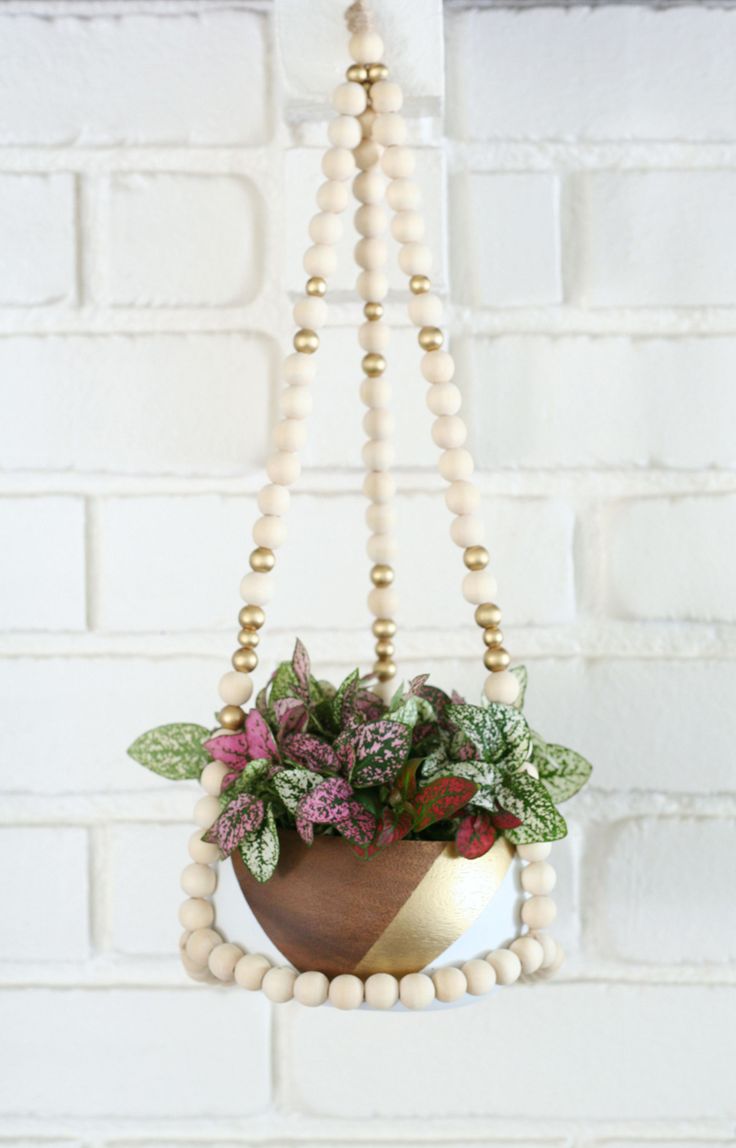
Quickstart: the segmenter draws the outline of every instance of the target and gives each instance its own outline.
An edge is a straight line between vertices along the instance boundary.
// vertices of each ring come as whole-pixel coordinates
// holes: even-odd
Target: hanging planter
[[[198,801],[182,886],[189,899],[180,907],[182,963],[193,978],[262,989],[271,1000],[354,1007],[418,1007],[485,994],[496,984],[555,971],[564,954],[546,930],[555,918],[550,847],[567,832],[558,807],[587,781],[591,766],[576,752],[548,744],[530,729],[522,711],[527,673],[509,665],[478,507],[453,360],[443,348],[440,299],[430,291],[431,254],[422,241],[424,231],[398,85],[389,81],[381,43],[365,3],[348,9],[352,63],[332,99],[339,114],[331,123],[318,204],[310,229],[305,296],[295,304],[295,350],[285,361],[281,410],[254,531],[249,573],[242,579],[239,644],[218,687],[222,702],[216,730],[189,724],[162,726],[141,736],[128,751],[135,760],[168,779],[200,779],[206,795]],[[318,679],[301,641],[248,708],[264,611],[273,594],[276,553],[284,540],[290,486],[297,480],[320,328],[326,320],[325,296],[352,176],[356,210],[358,286],[366,320],[357,332],[362,349],[366,479],[372,588],[368,596],[377,658],[370,674],[356,670],[337,686]],[[423,675],[394,691],[393,498],[390,389],[384,377],[388,328],[383,320],[386,206],[394,213],[391,226],[412,297],[408,310],[419,339],[441,475],[446,481],[452,540],[461,550],[466,572],[461,587],[483,636],[486,677],[480,706],[441,691]],[[505,880],[515,856],[525,863],[522,874],[521,934],[513,941],[426,974],[425,969],[477,927]],[[278,962],[228,942],[214,926],[218,861],[229,857],[250,913],[276,948]]]

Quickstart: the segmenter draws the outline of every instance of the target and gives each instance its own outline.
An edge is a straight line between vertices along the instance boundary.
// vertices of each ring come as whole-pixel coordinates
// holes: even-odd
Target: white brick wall
[[[437,264],[468,410],[509,645],[530,666],[529,716],[550,738],[576,745],[596,763],[595,786],[570,809],[570,837],[559,850],[560,933],[571,958],[559,981],[445,1014],[405,1018],[311,1013],[186,984],[176,961],[177,874],[185,848],[192,787],[174,789],[129,763],[123,750],[144,727],[181,718],[209,721],[216,679],[231,649],[257,484],[276,407],[278,348],[285,347],[325,128],[325,93],[346,65],[341,0],[109,0],[31,0],[0,6],[0,730],[0,1031],[0,1142],[19,1148],[208,1148],[270,1144],[555,1148],[704,1148],[733,1141],[734,803],[736,231],[736,9],[716,6],[513,9],[435,0],[376,0],[393,73],[404,84]],[[344,269],[323,343],[303,479],[293,501],[263,669],[287,654],[298,626],[327,676],[369,659],[356,319]],[[472,626],[457,593],[459,555],[450,544],[414,343],[392,269],[390,372],[396,398],[402,555],[398,562],[404,674],[432,668],[438,683],[476,693],[481,682]]]

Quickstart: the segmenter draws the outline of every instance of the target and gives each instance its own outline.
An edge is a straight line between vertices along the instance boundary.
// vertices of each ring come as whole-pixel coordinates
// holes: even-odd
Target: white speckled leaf
[[[523,764],[527,761],[531,752],[531,733],[523,715],[514,707],[496,703],[491,703],[483,708],[467,704],[447,706],[447,713],[449,718],[475,746],[482,760],[490,763]]]
[[[542,783],[534,779],[526,772],[505,772],[497,787],[497,798],[502,809],[522,820],[522,826],[505,831],[505,836],[515,844],[522,844],[553,841],[566,837],[567,827],[564,819],[556,808]]]
[[[531,762],[537,767],[540,778],[555,803],[560,803],[567,800],[576,794],[590,778],[592,767],[590,763],[576,751],[557,745],[546,743],[535,735]]]
[[[259,829],[246,834],[238,846],[242,858],[246,866],[258,882],[265,883],[272,876],[279,859],[279,839],[273,810],[268,805],[264,820]]]
[[[211,759],[203,744],[210,736],[210,730],[196,724],[178,723],[161,726],[144,733],[131,745],[127,752],[136,761],[158,775],[173,780],[197,778]]]
[[[299,802],[304,795],[321,783],[323,777],[306,769],[295,769],[291,770],[283,770],[273,776],[273,785],[286,808],[292,815],[296,815]]]

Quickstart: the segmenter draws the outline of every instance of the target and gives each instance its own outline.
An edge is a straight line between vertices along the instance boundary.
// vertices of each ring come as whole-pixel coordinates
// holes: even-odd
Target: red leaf
[[[453,816],[471,800],[476,791],[476,785],[468,780],[455,777],[440,777],[420,790],[414,802],[414,830],[418,832],[436,822]]]
[[[512,814],[504,810],[499,810],[491,815],[491,821],[494,827],[500,830],[513,829],[522,825],[522,821]]]
[[[466,816],[461,822],[456,835],[456,847],[461,855],[469,859],[475,859],[487,853],[495,842],[496,832],[486,811]]]

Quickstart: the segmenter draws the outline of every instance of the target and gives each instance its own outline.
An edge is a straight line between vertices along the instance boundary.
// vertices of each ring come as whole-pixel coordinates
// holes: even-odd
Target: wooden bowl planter
[[[318,970],[331,977],[348,971],[364,977],[376,972],[389,972],[396,976],[418,971],[431,963],[468,929],[495,895],[513,859],[514,848],[501,838],[485,856],[470,861],[458,855],[453,843],[411,840],[399,842],[368,862],[358,857],[340,837],[320,836],[309,847],[293,832],[280,830],[280,862],[267,885],[255,881],[236,851],[232,857],[234,870],[247,903],[264,931],[298,971]]]

